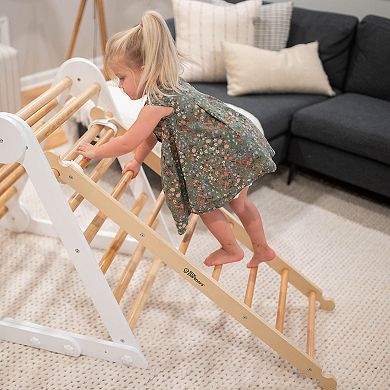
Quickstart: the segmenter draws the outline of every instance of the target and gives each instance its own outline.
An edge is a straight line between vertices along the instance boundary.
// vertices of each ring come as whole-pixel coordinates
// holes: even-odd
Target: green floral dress
[[[272,158],[276,154],[265,138],[251,120],[226,105],[221,100],[202,93],[180,78],[182,90],[178,93],[174,91],[161,89],[165,93],[158,98],[149,98],[145,104],[174,107],[173,113],[161,120],[153,131],[161,145],[161,175],[163,191],[166,197],[166,202],[171,212],[179,234],[184,234],[191,213],[200,214],[222,207],[229,202],[244,188],[265,174],[276,171],[276,166]]]

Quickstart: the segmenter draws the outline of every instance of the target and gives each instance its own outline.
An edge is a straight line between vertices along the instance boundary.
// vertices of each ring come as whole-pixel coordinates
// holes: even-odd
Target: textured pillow
[[[374,97],[385,99],[390,101],[390,19],[381,17],[374,15],[368,15],[360,22],[352,53],[347,77],[345,91],[365,94]]]
[[[254,33],[253,18],[259,14],[262,0],[250,0],[226,7],[222,7],[197,1],[183,0],[172,0],[176,34],[176,45],[178,50],[190,57],[196,63],[191,63],[186,67],[182,76],[186,81],[225,81],[226,77],[223,59],[222,42],[227,41],[250,45],[254,45]]]
[[[254,18],[255,30],[254,46],[265,49],[277,51],[286,47],[289,35],[291,18],[292,14],[293,4],[292,0],[287,2],[282,2],[264,5],[261,7],[261,16]]]
[[[234,96],[251,93],[296,93],[319,94],[334,96],[335,94],[330,85],[318,54],[318,41],[305,44],[299,44],[293,47],[283,49],[278,52],[257,48],[245,45],[227,42],[223,44],[228,86],[228,95]]]
[[[292,14],[293,4],[292,0],[287,2],[281,2],[264,5],[261,8],[261,16],[257,16],[253,19],[255,32],[254,41],[254,46],[269,50],[274,50],[276,51],[286,47],[290,29],[290,25]],[[231,6],[234,5],[223,0],[197,0],[200,1],[205,2],[220,6]]]

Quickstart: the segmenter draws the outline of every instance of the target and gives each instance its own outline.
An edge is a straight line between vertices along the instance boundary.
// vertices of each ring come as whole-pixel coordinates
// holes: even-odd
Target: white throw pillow
[[[255,31],[254,46],[265,49],[278,51],[286,47],[289,35],[293,5],[292,0],[287,2],[281,2],[263,5],[261,9],[261,16],[255,17],[254,21]]]
[[[176,34],[176,43],[177,49],[185,54],[195,62],[187,65],[182,76],[186,81],[225,81],[226,77],[222,49],[222,41],[227,41],[250,45],[254,45],[254,29],[253,18],[260,14],[262,0],[248,0],[226,7],[222,7],[198,1],[184,0],[172,0]]]
[[[227,42],[223,44],[228,87],[228,95],[234,96],[253,93],[297,93],[320,94],[331,96],[335,96],[318,54],[318,40],[310,43],[297,45],[277,51],[265,50],[251,46]]]

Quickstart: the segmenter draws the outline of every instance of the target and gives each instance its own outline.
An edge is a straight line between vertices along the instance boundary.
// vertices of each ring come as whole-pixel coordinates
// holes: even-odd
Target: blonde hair
[[[128,30],[117,33],[108,40],[106,47],[104,62],[105,69],[110,78],[115,78],[115,76],[110,68],[111,61],[119,61],[130,70],[135,67],[144,66],[137,92],[157,98],[159,94],[163,93],[159,88],[170,89],[176,91],[180,91],[179,78],[183,70],[182,63],[186,58],[176,50],[175,44],[168,27],[165,21],[159,13],[154,11],[148,11],[143,14],[140,24]]]

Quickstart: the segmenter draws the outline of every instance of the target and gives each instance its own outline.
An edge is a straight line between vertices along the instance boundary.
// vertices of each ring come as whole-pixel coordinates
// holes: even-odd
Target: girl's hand
[[[138,174],[140,170],[141,165],[137,160],[133,159],[126,163],[122,171],[122,174],[126,173],[128,171],[132,171],[133,173],[133,178],[135,178]]]
[[[95,147],[88,143],[86,143],[81,145],[77,148],[77,152],[82,155],[82,156],[91,160],[96,159],[96,151]]]

